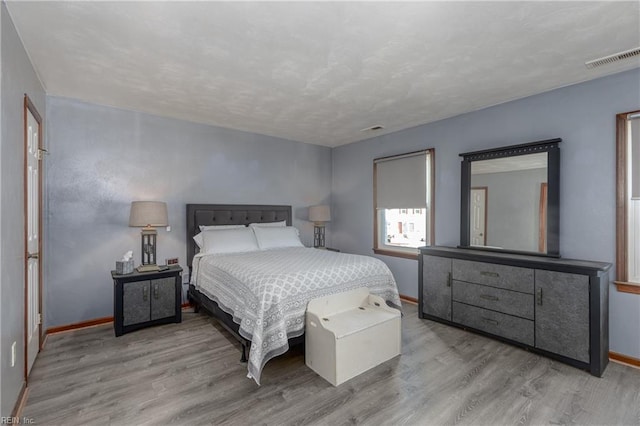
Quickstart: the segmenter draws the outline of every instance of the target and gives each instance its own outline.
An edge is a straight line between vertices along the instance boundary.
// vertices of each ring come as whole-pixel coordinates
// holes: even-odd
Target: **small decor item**
[[[133,252],[128,250],[123,256],[122,261],[116,261],[116,273],[120,275],[132,273],[134,268]]]
[[[142,265],[137,268],[138,272],[159,271],[158,266],[156,264],[156,242],[157,232],[154,226],[167,226],[168,222],[167,207],[165,202],[149,201],[132,201],[131,206],[129,224],[130,227],[143,227],[141,233]]]
[[[328,205],[319,205],[317,206],[313,206],[309,208],[309,220],[314,222],[314,248],[325,248],[325,223],[331,221],[330,208]]]

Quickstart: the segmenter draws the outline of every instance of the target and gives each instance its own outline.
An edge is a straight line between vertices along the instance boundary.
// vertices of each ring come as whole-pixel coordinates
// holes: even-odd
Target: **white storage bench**
[[[311,300],[307,306],[305,338],[306,353],[305,358],[306,365],[332,384],[336,386],[400,354],[401,350],[401,311],[388,307],[381,297],[370,295],[367,287],[354,290]]]

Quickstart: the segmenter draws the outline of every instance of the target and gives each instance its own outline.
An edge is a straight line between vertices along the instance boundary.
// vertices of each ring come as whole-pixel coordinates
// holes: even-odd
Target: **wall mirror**
[[[559,257],[559,145],[561,138],[499,148],[460,154],[462,161],[461,200],[461,247],[488,250],[532,254]]]

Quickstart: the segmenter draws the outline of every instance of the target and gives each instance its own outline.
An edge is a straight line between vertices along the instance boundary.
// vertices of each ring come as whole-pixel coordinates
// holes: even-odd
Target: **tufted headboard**
[[[286,220],[287,225],[291,226],[292,222],[292,210],[291,206],[274,205],[230,205],[208,204],[187,204],[187,230],[186,234],[187,244],[187,263],[191,270],[193,257],[199,250],[192,237],[200,231],[198,226],[205,225],[219,225],[260,223]]]

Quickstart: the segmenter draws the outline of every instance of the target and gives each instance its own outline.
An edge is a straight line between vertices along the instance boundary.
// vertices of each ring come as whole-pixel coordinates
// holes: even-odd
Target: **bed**
[[[393,276],[384,263],[375,258],[308,248],[295,244],[269,246],[273,236],[289,235],[296,231],[291,226],[292,213],[290,206],[188,204],[187,209],[187,260],[190,272],[189,299],[198,309],[203,308],[214,316],[242,344],[242,361],[248,361],[248,376],[259,384],[262,370],[267,361],[287,351],[289,347],[304,341],[304,315],[308,301],[314,298],[366,286],[374,294],[380,295],[390,305],[400,309],[400,301]],[[233,235],[250,233],[258,241],[259,249],[231,251],[211,249],[213,242]],[[193,237],[201,232],[201,227],[214,226],[217,231],[211,233],[212,227],[203,233],[208,243],[205,254],[201,253]],[[234,225],[253,225],[250,232],[243,226],[235,230],[226,230]]]

